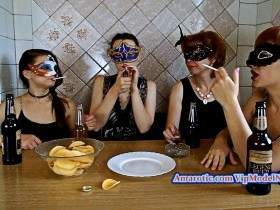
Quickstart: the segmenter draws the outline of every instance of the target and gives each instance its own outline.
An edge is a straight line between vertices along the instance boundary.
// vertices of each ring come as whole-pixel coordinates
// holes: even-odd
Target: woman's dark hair
[[[139,42],[135,35],[128,33],[117,33],[112,39],[112,40],[110,44],[111,49],[112,48],[115,41],[119,40],[123,40],[126,39],[134,41],[137,47],[138,46],[139,48]]]
[[[265,30],[259,34],[255,42],[255,47],[256,47],[265,43],[275,44],[280,45],[280,26],[273,26],[275,27],[271,27]]]
[[[213,63],[213,67],[218,68],[224,65],[225,64],[226,54],[226,48],[225,43],[221,37],[216,33],[212,31],[201,31],[201,32],[194,34],[186,36],[182,41],[181,47],[183,52],[189,51],[187,50],[194,47],[197,45],[203,45],[208,47],[213,50],[213,54],[212,52],[209,57],[211,59],[215,59],[215,62]]]
[[[41,49],[29,49],[31,50],[27,50],[23,53],[19,62],[19,76],[24,85],[28,88],[29,88],[29,83],[28,81],[23,74],[24,69],[25,70],[29,70],[28,64],[34,64],[35,60],[38,56],[51,55],[54,59],[57,64],[57,69],[55,69],[58,75],[58,77],[62,76],[62,73],[60,67],[59,68],[57,57],[51,52],[47,50]],[[50,88],[50,93],[52,97],[52,109],[55,114],[56,120],[59,126],[63,126],[63,125],[65,121],[65,114],[66,110],[64,104],[65,102],[67,105],[67,101],[59,97],[58,96],[56,90],[57,87],[62,84],[62,80],[56,80],[55,84],[54,86]]]

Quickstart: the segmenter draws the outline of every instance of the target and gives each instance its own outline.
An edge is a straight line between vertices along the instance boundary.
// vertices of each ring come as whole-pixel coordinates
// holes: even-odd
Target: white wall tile
[[[0,35],[13,39],[14,37],[14,30],[13,15],[4,9],[0,7]]]
[[[0,0],[0,7],[2,7],[6,9],[12,13],[13,13],[13,4],[12,0]]]
[[[0,64],[15,64],[15,51],[14,40],[13,40],[0,36]]]
[[[253,46],[254,44],[256,31],[256,27],[251,25],[241,25],[239,26],[238,43],[240,45],[249,45]]]
[[[278,0],[272,0],[272,18],[274,18],[279,10],[280,10],[280,1]]]
[[[1,80],[0,85],[0,92],[9,91],[9,90],[17,88],[17,74],[16,65],[0,65],[0,76]],[[4,96],[5,98],[5,95]]]
[[[32,40],[32,25],[31,16],[14,15],[15,25],[15,37],[16,39],[27,40]]]
[[[239,13],[239,0],[235,0],[227,9],[227,10],[237,23],[238,23]]]
[[[256,24],[257,12],[257,4],[248,4],[240,3],[240,11],[239,20],[239,24],[251,24],[255,25]]]
[[[257,24],[266,23],[271,21],[272,13],[272,1],[270,0],[271,1],[267,1],[260,4],[258,4],[257,11]]]
[[[240,0],[240,2],[245,3],[256,3],[254,4],[258,3],[258,0]]]
[[[251,78],[251,68],[247,67],[240,67],[239,76],[240,74],[240,86],[251,86],[252,81]]]
[[[34,2],[32,0],[32,17],[33,31],[35,31],[47,20],[49,16]]]
[[[242,66],[246,66],[246,61],[250,52],[252,51],[253,47],[245,46],[239,46],[237,52],[237,64],[239,67]]]
[[[18,64],[22,54],[25,50],[33,48],[32,47],[32,41],[16,40],[15,47],[16,45],[16,63]]]
[[[31,15],[31,0],[13,0],[13,2],[14,14],[27,15]]]

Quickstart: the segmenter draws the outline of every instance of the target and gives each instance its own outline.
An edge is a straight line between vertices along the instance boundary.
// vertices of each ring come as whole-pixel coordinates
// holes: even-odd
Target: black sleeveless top
[[[34,135],[40,139],[43,142],[61,138],[65,138],[70,137],[70,133],[68,128],[66,125],[62,127],[59,126],[57,122],[50,123],[46,124],[42,124],[34,122],[28,119],[24,114],[22,110],[21,111],[18,120],[21,130],[22,135],[23,134],[30,134]]]
[[[107,122],[105,126],[101,130],[101,137],[104,139],[125,139],[130,138],[134,139],[141,138],[141,135],[137,127],[134,117],[132,108],[131,99],[129,101],[125,109],[122,111],[118,98],[110,114]],[[144,77],[139,77],[138,81],[138,85],[140,96],[144,104],[146,98],[147,92],[147,81]],[[110,76],[104,76],[103,96],[105,97],[109,90],[116,81],[117,75]]]
[[[211,138],[215,138],[218,133],[224,128],[226,127],[226,121],[224,115],[223,110],[220,104],[215,100],[206,104],[205,104],[198,98],[193,89],[187,76],[186,78],[181,80],[183,87],[183,93],[182,108],[179,128],[182,136],[185,137],[186,126],[189,114],[190,106],[190,102],[196,102],[197,109],[199,121],[199,131],[201,139]]]

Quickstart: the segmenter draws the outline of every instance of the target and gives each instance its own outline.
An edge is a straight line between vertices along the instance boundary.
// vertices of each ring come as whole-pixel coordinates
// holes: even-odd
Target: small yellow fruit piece
[[[72,142],[69,146],[69,148],[73,148],[74,147],[85,145],[86,144],[82,141],[76,141]]]
[[[63,146],[56,146],[50,150],[49,155],[51,157],[55,157],[56,153],[60,150],[65,149],[65,147]]]
[[[113,179],[108,179],[104,180],[102,184],[102,188],[103,190],[107,190],[111,189],[116,186],[121,182],[119,181],[117,181]]]

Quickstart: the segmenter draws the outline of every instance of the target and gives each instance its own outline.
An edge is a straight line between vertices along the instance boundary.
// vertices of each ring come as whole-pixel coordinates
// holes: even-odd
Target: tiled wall
[[[5,91],[13,89],[17,87],[17,78],[15,56],[15,43],[14,38],[15,38],[13,18],[13,6],[12,1],[6,0],[0,0],[0,76],[1,80],[0,85],[0,91],[1,93]],[[3,94],[0,94],[0,100],[2,95]]]
[[[244,61],[253,45],[257,31],[272,24],[279,24],[279,0],[264,1],[250,0],[14,0],[14,9],[9,10],[5,9],[5,5],[0,7],[5,11],[14,11],[15,36],[7,38],[4,34],[3,37],[12,41],[15,37],[15,47],[9,48],[14,56],[12,64],[16,64],[22,52],[28,48],[45,48],[53,51],[57,55],[66,78],[63,85],[59,88],[60,92],[72,98],[77,102],[82,102],[87,108],[90,100],[91,86],[96,74],[114,74],[116,70],[106,53],[109,41],[115,33],[127,31],[135,34],[139,39],[143,49],[139,66],[140,71],[145,77],[156,81],[158,90],[157,99],[157,110],[166,110],[170,88],[176,81],[186,76],[187,72],[179,47],[177,49],[173,46],[180,36],[177,26],[180,23],[185,34],[195,33],[203,29],[216,31],[223,36],[227,43],[227,68],[231,69],[238,65],[244,70],[248,70],[244,66]],[[250,76],[247,71],[241,71],[241,101],[243,102],[250,92]],[[266,16],[270,7],[271,17]],[[0,0],[4,4],[10,0]],[[22,87],[19,82],[18,87]],[[7,33],[8,29],[3,31]]]

